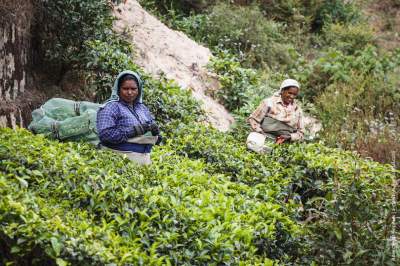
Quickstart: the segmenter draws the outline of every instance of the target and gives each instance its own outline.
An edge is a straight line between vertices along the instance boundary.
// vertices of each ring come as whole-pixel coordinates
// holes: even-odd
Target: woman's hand
[[[276,144],[281,144],[285,142],[285,141],[289,141],[291,138],[291,136],[289,135],[281,135],[277,137],[276,140]]]
[[[252,130],[258,133],[262,133],[261,134],[263,133],[262,127],[261,129],[260,123],[259,123],[252,119],[249,120],[250,124],[250,125],[252,129]]]
[[[156,123],[152,123],[151,125],[150,123],[150,130],[153,136],[157,136],[160,135],[160,130],[157,124]]]
[[[134,125],[133,128],[133,136],[139,136],[143,135],[147,132],[150,131],[154,137],[160,134],[160,131],[156,123],[152,122],[154,123],[149,123]]]
[[[146,125],[145,125],[137,124],[139,125],[134,125],[133,128],[133,133],[131,137],[141,136],[142,135],[148,130]]]
[[[161,136],[163,135],[157,135],[157,137],[158,137],[156,142],[155,145],[160,145],[161,141],[165,139]]]

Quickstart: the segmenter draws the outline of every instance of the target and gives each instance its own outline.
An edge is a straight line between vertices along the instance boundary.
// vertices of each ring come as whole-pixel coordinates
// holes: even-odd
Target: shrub
[[[329,24],[323,27],[322,33],[324,37],[325,41],[323,45],[330,47],[334,47],[342,51],[346,54],[355,54],[357,51],[362,50],[368,45],[373,43],[374,37],[372,29],[365,25],[361,24],[352,25],[334,24]]]
[[[208,44],[209,40],[209,37],[207,31],[208,26],[210,22],[209,21],[209,16],[205,14],[192,14],[192,15],[185,17],[181,18],[183,19],[173,21],[173,25],[172,26],[178,30],[182,31],[196,41],[203,44]],[[214,47],[209,47],[212,48]]]
[[[167,142],[181,154],[194,159],[200,159],[207,163],[206,169],[211,173],[224,173],[236,182],[242,182],[256,188],[260,193],[256,196],[266,199],[271,197],[280,202],[301,202],[303,206],[301,215],[297,216],[296,209],[292,209],[292,215],[305,222],[307,233],[302,252],[297,263],[308,264],[313,261],[323,264],[342,264],[360,261],[369,264],[375,261],[390,262],[392,249],[386,245],[390,232],[395,225],[391,224],[389,219],[399,204],[393,205],[388,193],[395,193],[392,187],[393,180],[399,172],[390,166],[362,159],[355,153],[329,148],[317,143],[276,146],[272,154],[262,156],[246,151],[243,141],[238,142],[231,136],[209,129],[190,126],[178,128],[174,141]]]
[[[315,101],[318,109],[319,115],[324,125],[325,129],[323,133],[326,142],[332,145],[338,145],[347,149],[357,150],[362,154],[375,158],[383,162],[391,162],[391,151],[398,150],[397,145],[387,145],[391,142],[396,142],[396,135],[399,131],[399,127],[395,126],[399,123],[398,114],[399,105],[397,100],[400,96],[394,83],[379,77],[352,76],[350,83],[340,82],[336,82],[330,85]],[[385,128],[391,128],[392,136],[385,131]],[[371,140],[378,140],[375,145],[371,145]],[[382,161],[383,157],[387,161]]]
[[[396,192],[393,186],[397,171],[389,165],[381,165],[372,161],[360,160],[358,155],[347,152],[339,152],[314,144],[306,146],[300,147],[290,146],[288,152],[295,152],[294,156],[283,156],[288,159],[287,164],[294,165],[297,173],[305,171],[307,178],[302,177],[299,188],[303,195],[307,192],[305,207],[306,223],[310,233],[307,237],[308,242],[311,246],[311,259],[322,265],[355,264],[383,264],[398,263],[395,258],[391,257],[393,250],[388,244],[388,240],[395,224],[391,224],[391,219],[400,203],[392,202],[392,196],[396,197]],[[321,195],[321,191],[324,197],[309,197],[313,194]],[[398,232],[393,236],[398,237]]]
[[[213,5],[218,0],[156,0],[139,0],[140,4],[145,8],[161,15],[165,15],[171,12],[175,12],[181,14],[188,14],[193,11],[198,12],[202,11],[209,6]]]
[[[250,98],[249,93],[255,90],[260,84],[260,80],[257,72],[251,69],[243,68],[235,57],[225,52],[221,51],[218,56],[213,58],[209,64],[209,68],[218,75],[218,79],[221,85],[221,88],[214,92],[214,96],[230,111],[236,111],[242,107]]]
[[[301,233],[298,225],[287,216],[285,208],[266,195],[254,196],[259,193],[258,188],[230,181],[225,175],[204,172],[205,164],[198,160],[192,160],[178,155],[167,146],[156,150],[153,155],[154,164],[151,168],[139,167],[128,160],[107,151],[98,151],[85,144],[53,142],[38,136],[33,136],[24,130],[1,129],[0,164],[0,194],[0,229],[7,237],[0,239],[2,245],[13,251],[13,258],[40,259],[29,251],[35,246],[52,261],[76,264],[95,265],[112,263],[119,264],[203,264],[216,263],[249,264],[272,263],[271,259],[291,259],[296,246],[296,237]]]
[[[287,1],[281,0],[258,0],[260,8],[268,18],[282,22],[284,22],[289,25],[294,23],[305,22],[306,19],[304,15],[306,10],[312,8],[313,5],[315,5],[314,1],[307,1],[291,0]]]
[[[399,51],[395,51],[391,53],[380,53],[376,47],[370,45],[352,55],[346,55],[342,52],[336,49],[329,49],[323,52],[320,57],[309,63],[305,61],[299,63],[296,67],[289,72],[300,81],[302,85],[302,92],[307,100],[314,101],[317,96],[323,93],[328,86],[335,82],[341,82],[356,85],[358,81],[353,81],[351,77],[359,77],[364,78],[368,77],[375,79],[383,85],[382,79],[389,76],[399,65]]]
[[[37,24],[40,28],[40,34],[38,42],[40,50],[46,61],[58,66],[60,65],[63,72],[69,69],[82,68],[85,64],[85,60],[82,60],[85,55],[88,51],[87,42],[92,40],[103,39],[112,33],[111,28],[113,19],[108,1],[104,0],[97,1],[91,0],[86,1],[74,0],[40,0],[37,5],[39,8],[37,19]]]
[[[290,62],[291,58],[287,51],[290,47],[286,43],[281,31],[281,25],[265,18],[260,10],[255,6],[248,6],[240,7],[223,4],[219,4],[213,7],[212,11],[209,15],[209,21],[205,33],[207,33],[207,42],[210,47],[218,47],[229,50],[236,55],[249,66],[258,66],[267,65],[271,67],[277,67],[281,64]]]
[[[278,162],[266,156],[262,156],[246,150],[244,140],[238,140],[232,135],[220,132],[215,129],[197,124],[182,125],[182,124],[174,129],[173,133],[166,145],[168,145],[179,154],[194,159],[202,160],[208,164],[206,170],[214,174],[223,174],[229,177],[231,181],[243,183],[253,186],[257,186],[261,193],[258,196],[265,199],[281,201],[284,193],[280,194],[286,182],[280,178],[285,175],[286,171]],[[172,141],[172,135],[175,140]]]
[[[358,22],[360,20],[361,16],[360,10],[351,2],[346,2],[342,0],[323,0],[318,9],[317,9],[312,22],[312,29],[314,32],[318,32],[322,30],[324,26],[330,23],[341,23],[346,24]]]

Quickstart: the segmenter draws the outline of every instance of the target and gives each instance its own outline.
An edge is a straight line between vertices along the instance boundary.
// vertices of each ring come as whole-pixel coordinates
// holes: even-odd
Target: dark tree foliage
[[[36,44],[39,51],[39,63],[49,63],[53,65],[61,67],[61,73],[71,69],[81,68],[85,63],[84,58],[88,48],[86,42],[97,39],[104,39],[107,35],[112,34],[111,29],[113,19],[111,13],[110,2],[106,0],[89,0],[85,1],[75,0],[36,0],[37,12],[38,14],[36,23],[38,35],[36,40]]]
[[[329,0],[325,0],[319,7],[316,11],[311,27],[313,32],[317,32],[321,31],[324,26],[329,23],[346,23],[355,22],[361,17],[359,12],[352,3],[346,3],[342,0],[335,0],[333,1]]]

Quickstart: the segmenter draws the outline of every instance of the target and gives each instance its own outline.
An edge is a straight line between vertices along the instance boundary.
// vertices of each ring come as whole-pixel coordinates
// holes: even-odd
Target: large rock
[[[114,29],[119,33],[127,35],[132,42],[137,53],[134,61],[143,68],[148,73],[156,77],[163,75],[167,78],[175,81],[183,88],[189,89],[193,92],[193,96],[201,102],[203,108],[208,115],[209,122],[216,128],[223,131],[228,130],[234,119],[224,107],[212,98],[205,94],[205,90],[218,88],[219,84],[211,74],[207,72],[205,67],[208,63],[212,55],[208,49],[196,43],[181,32],[175,31],[170,29],[153,16],[144,10],[136,0],[127,0],[114,8],[114,13],[117,19],[114,25]]]

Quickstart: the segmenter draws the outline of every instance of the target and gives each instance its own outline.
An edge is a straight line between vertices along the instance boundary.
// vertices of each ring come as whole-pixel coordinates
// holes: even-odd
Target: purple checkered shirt
[[[100,109],[97,114],[97,125],[98,135],[102,143],[117,144],[122,144],[126,143],[127,139],[133,136],[133,125],[143,124],[155,121],[148,108],[142,103],[136,103],[132,106],[130,106],[121,100],[106,104],[106,106]]]

